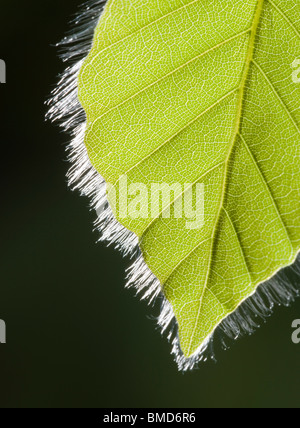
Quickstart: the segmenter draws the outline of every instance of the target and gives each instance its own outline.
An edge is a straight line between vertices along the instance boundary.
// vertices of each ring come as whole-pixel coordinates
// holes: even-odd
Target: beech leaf
[[[84,145],[93,173],[93,187],[97,189],[96,176],[105,178],[109,207],[98,214],[105,238],[131,249],[137,244],[141,252],[130,275],[130,281],[147,297],[163,296],[164,302],[159,322],[164,330],[172,319],[175,326],[174,348],[180,368],[191,368],[203,354],[216,329],[223,325],[235,336],[253,327],[251,314],[263,316],[275,300],[289,301],[294,293],[276,280],[279,270],[295,262],[300,246],[300,87],[295,80],[295,65],[300,54],[300,1],[294,0],[109,0],[95,28],[92,46],[86,59],[81,63],[78,81],[79,99],[86,116],[86,124],[83,131]],[[151,199],[148,194],[139,193],[139,202],[145,210],[138,210],[137,194],[132,190],[137,182],[153,193],[153,183],[179,184],[183,190],[162,201],[155,215],[149,215]],[[195,206],[197,185],[202,185],[203,203],[195,207],[204,210],[198,219],[200,227],[175,214],[178,200],[188,194]],[[121,184],[131,191],[128,204],[135,204],[137,216],[121,214]],[[102,191],[102,196],[97,199],[98,209],[106,198]]]

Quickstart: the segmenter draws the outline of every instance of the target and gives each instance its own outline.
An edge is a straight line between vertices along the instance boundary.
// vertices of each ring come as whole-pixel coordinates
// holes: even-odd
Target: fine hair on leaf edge
[[[271,279],[259,285],[255,292],[237,307],[234,312],[224,318],[192,356],[187,359],[182,353],[179,342],[177,322],[171,305],[163,295],[161,284],[147,266],[140,251],[137,236],[122,226],[115,218],[106,198],[106,183],[90,162],[84,142],[86,126],[86,115],[78,99],[77,81],[80,69],[92,46],[94,30],[100,17],[106,2],[102,0],[89,0],[72,22],[73,30],[57,45],[61,51],[61,58],[68,64],[51,96],[48,102],[49,108],[47,119],[58,121],[63,130],[69,133],[72,139],[68,147],[68,158],[71,164],[68,174],[68,184],[74,190],[79,190],[80,194],[89,198],[91,207],[97,214],[95,229],[100,232],[99,240],[112,244],[125,255],[131,255],[134,261],[128,272],[128,278],[127,287],[134,287],[139,295],[151,303],[158,299],[161,303],[161,311],[157,321],[160,331],[166,334],[172,345],[172,352],[180,370],[184,371],[193,369],[197,363],[214,357],[214,344],[218,342],[227,349],[226,337],[232,341],[245,334],[252,334],[259,325],[270,315],[275,304],[289,306],[299,294],[299,289],[292,285],[291,274],[298,279],[300,271],[297,261],[291,266],[285,268],[276,273]]]

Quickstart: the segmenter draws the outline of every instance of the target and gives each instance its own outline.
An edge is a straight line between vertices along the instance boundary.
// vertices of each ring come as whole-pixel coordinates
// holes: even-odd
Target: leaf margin
[[[103,179],[90,163],[84,143],[84,136],[86,124],[86,118],[83,110],[78,100],[76,87],[80,68],[90,49],[94,30],[88,20],[102,12],[106,1],[89,0],[87,9],[78,15],[77,21],[82,21],[82,26],[75,39],[73,35],[63,41],[64,48],[63,59],[69,61],[79,57],[78,62],[66,70],[61,79],[49,102],[50,108],[46,118],[55,121],[59,121],[64,130],[70,133],[73,139],[69,147],[69,159],[72,165],[68,175],[70,187],[90,199],[91,206],[97,213],[95,227],[101,234],[100,240],[114,245],[125,254],[129,254],[136,258],[128,273],[128,280],[127,287],[134,287],[143,299],[147,299],[150,303],[157,299],[162,300],[161,313],[157,321],[162,333],[168,332],[168,338],[172,344],[172,352],[178,365],[179,370],[191,370],[199,361],[206,360],[207,356],[214,357],[212,346],[218,331],[222,332],[221,342],[224,346],[224,336],[234,339],[242,334],[251,334],[258,326],[257,318],[263,320],[270,315],[275,304],[282,304],[288,306],[299,294],[299,290],[293,287],[288,279],[290,267],[282,269],[264,283],[259,285],[256,291],[242,302],[235,312],[227,316],[214,330],[201,346],[188,359],[184,356],[180,348],[178,333],[178,328],[171,304],[165,298],[161,291],[161,284],[145,264],[138,245],[137,237],[117,222],[113,215],[106,198],[106,185]],[[296,262],[292,269],[298,276],[300,272]],[[85,42],[88,37],[92,38],[89,43]]]

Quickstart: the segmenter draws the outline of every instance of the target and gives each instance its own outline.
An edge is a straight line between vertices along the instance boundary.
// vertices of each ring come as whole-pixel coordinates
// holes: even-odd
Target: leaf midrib
[[[226,185],[228,173],[229,160],[230,160],[238,133],[240,128],[243,108],[244,97],[246,85],[254,52],[256,38],[259,24],[263,9],[264,0],[258,0],[253,19],[253,21],[247,54],[245,62],[245,66],[241,80],[237,104],[237,112],[233,134],[225,162],[223,178],[222,193],[221,191],[220,206],[216,217],[215,226],[211,238],[211,242],[208,262],[208,266],[202,292],[200,297],[198,310],[192,333],[190,337],[187,353],[188,358],[191,354],[191,350],[193,341],[200,316],[204,297],[207,290],[207,286],[211,270],[213,251],[216,240],[216,235],[217,233],[226,194]]]

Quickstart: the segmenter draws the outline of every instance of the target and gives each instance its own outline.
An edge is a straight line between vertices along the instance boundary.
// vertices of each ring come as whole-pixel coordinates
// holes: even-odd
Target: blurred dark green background
[[[1,253],[0,318],[7,322],[7,345],[0,345],[0,407],[7,407],[278,407],[300,407],[300,345],[291,344],[292,320],[300,317],[300,299],[290,308],[277,308],[273,317],[252,337],[245,338],[234,344],[229,352],[218,352],[218,363],[203,364],[197,371],[183,375],[178,372],[170,354],[170,347],[156,329],[149,315],[158,313],[158,307],[153,310],[137,300],[132,291],[124,291],[125,269],[130,263],[117,252],[101,244],[95,245],[97,235],[92,232],[93,213],[89,212],[87,200],[68,190],[65,175],[68,169],[64,148],[69,139],[56,127],[44,122],[45,107],[44,102],[63,68],[53,44],[60,40],[68,28],[69,17],[77,11],[79,0],[44,0],[0,1],[0,57],[7,62],[7,85],[0,85],[1,109]]]

